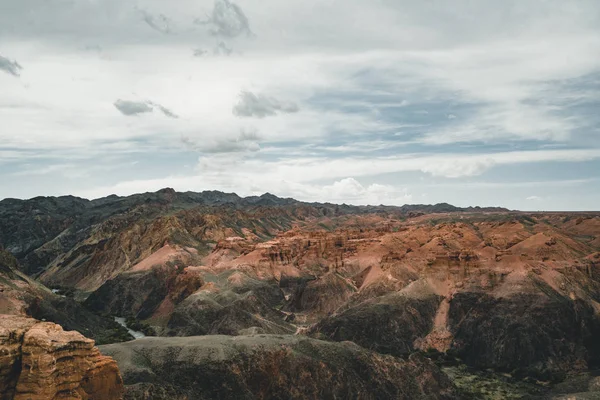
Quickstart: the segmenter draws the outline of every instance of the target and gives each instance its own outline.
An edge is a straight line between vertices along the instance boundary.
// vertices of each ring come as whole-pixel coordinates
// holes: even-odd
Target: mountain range
[[[566,398],[576,392],[593,399],[600,391],[600,382],[594,372],[600,365],[600,217],[600,212],[519,212],[497,207],[455,207],[451,205],[357,206],[302,202],[269,194],[244,198],[216,191],[179,193],[167,188],[157,192],[89,200],[71,196],[0,200],[0,314],[48,321],[96,340],[101,352],[116,361],[125,387],[107,391],[129,399],[252,398],[404,398],[408,399],[511,398]],[[108,393],[94,386],[89,393]],[[33,329],[31,322],[23,322],[24,329]],[[115,385],[112,367],[106,370]]]

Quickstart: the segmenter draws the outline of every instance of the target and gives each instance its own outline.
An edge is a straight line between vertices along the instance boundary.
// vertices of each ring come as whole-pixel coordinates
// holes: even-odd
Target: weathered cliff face
[[[571,371],[598,367],[600,359],[600,344],[597,339],[600,334],[600,320],[592,299],[575,296],[570,297],[564,296],[534,275],[516,292],[499,297],[489,293],[468,291],[455,294],[450,303],[448,324],[453,336],[452,350],[468,363],[479,368],[494,368],[511,373],[516,376],[530,375],[545,380],[561,380]]]
[[[348,257],[339,273],[351,276],[359,290],[347,303],[309,329],[310,334],[333,340],[353,340],[362,345],[385,353],[402,354],[419,349],[434,349],[458,354],[469,365],[479,368],[495,368],[519,376],[528,375],[549,380],[561,379],[570,371],[597,367],[600,347],[592,338],[600,336],[600,272],[595,261],[598,217],[579,218],[579,225],[572,225],[568,217],[552,216],[539,218],[500,216],[503,220],[495,222],[482,217],[460,222],[413,223],[398,227],[398,231],[380,235],[377,242],[358,246],[353,257]],[[360,273],[354,275],[349,265],[365,266]]]
[[[296,336],[276,335],[233,336],[213,336],[178,338],[147,338],[127,343],[102,346],[102,352],[115,358],[121,369],[127,386],[125,399],[284,399],[332,399],[336,398],[359,399],[458,399],[451,382],[433,363],[423,357],[416,355],[404,360],[371,352],[352,343],[332,343]]]
[[[167,335],[183,336],[217,334],[239,335],[250,333],[294,333],[297,328],[285,321],[286,314],[279,310],[285,301],[283,293],[273,282],[265,282],[252,277],[241,271],[226,271],[217,275],[206,273],[205,278],[210,282],[201,289],[187,298],[176,307],[168,323]]]
[[[194,273],[196,285],[180,292],[181,282],[164,293],[183,293],[168,306],[157,306],[145,317],[163,335],[188,335],[305,332],[323,339],[339,341],[351,340],[369,349],[396,355],[405,355],[417,350],[434,349],[459,355],[470,365],[557,380],[569,371],[596,366],[600,358],[599,346],[591,339],[600,333],[600,259],[596,242],[599,217],[591,215],[574,219],[569,215],[462,215],[459,222],[451,215],[423,216],[404,221],[383,216],[343,216],[325,219],[329,227],[337,226],[336,231],[323,231],[324,218],[299,222],[294,228],[268,240],[249,234],[220,240],[211,254],[189,261],[198,265],[184,268]],[[147,285],[151,269],[138,276],[134,269],[110,281],[90,297],[106,311],[136,316],[141,307],[112,308],[112,304],[121,304],[129,298],[139,301],[152,298],[139,290],[157,290],[172,280],[165,278]],[[160,258],[160,250],[137,265],[149,265]],[[180,281],[185,281],[191,274],[182,274]]]
[[[388,214],[405,212],[416,209],[434,213],[443,210],[468,211],[447,205],[396,207],[359,207],[299,202],[292,199],[284,199],[268,194],[258,197],[241,198],[237,195],[211,191],[178,193],[171,189],[164,189],[154,193],[146,193],[125,197],[111,196],[91,201],[71,196],[55,197],[38,197],[27,200],[7,199],[0,201],[0,244],[17,257],[27,274],[38,276],[46,286],[69,286],[87,292],[95,290],[105,282],[130,268],[168,243],[193,247],[203,252],[207,251],[219,241],[233,236],[269,238],[281,231],[290,230],[294,223],[311,219],[376,212]]]
[[[180,264],[169,263],[165,265],[156,265],[144,270],[135,271],[124,273],[107,282],[88,297],[84,303],[90,309],[101,313],[143,319],[167,320],[176,305],[191,295],[205,283],[203,277],[192,267],[186,267]]]
[[[0,315],[0,392],[2,400],[34,400],[65,399],[114,400],[121,399],[123,394],[123,382],[116,363],[112,358],[102,355],[94,345],[94,341],[86,338],[77,332],[66,332],[59,326],[52,323],[40,322],[29,318],[7,315]]]
[[[401,292],[395,292],[368,300],[344,310],[322,320],[310,328],[309,333],[318,337],[338,341],[352,341],[366,348],[380,352],[400,356],[408,355],[416,349],[416,342],[430,333],[434,326],[434,320],[441,298],[427,288],[419,281]]]
[[[34,318],[54,322],[69,330],[76,330],[89,337],[93,338],[99,343],[109,343],[132,339],[126,330],[109,318],[97,315],[82,306],[71,298],[56,294],[47,288],[18,271],[18,261],[9,253],[0,249],[0,314],[8,314]]]

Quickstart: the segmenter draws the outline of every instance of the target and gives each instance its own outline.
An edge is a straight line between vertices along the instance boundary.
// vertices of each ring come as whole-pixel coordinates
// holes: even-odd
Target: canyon
[[[456,207],[449,205],[355,206],[301,202],[269,195],[243,198],[222,192],[182,193],[167,189],[126,197],[111,196],[91,201],[70,196],[0,200],[0,310],[3,332],[16,328],[17,333],[2,333],[9,354],[23,354],[28,332],[55,337],[78,355],[68,367],[77,374],[66,386],[41,372],[35,379],[49,383],[58,398],[95,398],[104,389],[103,398],[151,399],[252,398],[400,398],[412,399],[505,398],[593,398],[600,395],[600,385],[595,377],[600,363],[600,212],[519,212],[500,208]],[[15,375],[3,380],[5,398],[19,398]],[[36,350],[56,359],[54,345],[45,345]],[[115,318],[137,333],[136,340]]]

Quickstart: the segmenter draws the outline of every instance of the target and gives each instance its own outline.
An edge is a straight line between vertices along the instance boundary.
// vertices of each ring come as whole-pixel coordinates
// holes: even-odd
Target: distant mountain
[[[110,277],[129,267],[131,262],[147,252],[161,248],[165,242],[175,242],[202,249],[206,244],[221,239],[225,231],[243,236],[243,229],[256,232],[259,236],[270,237],[280,230],[289,229],[294,221],[312,217],[327,217],[345,215],[381,214],[402,216],[412,213],[478,212],[507,211],[501,208],[460,208],[448,204],[391,206],[355,206],[326,203],[308,203],[289,198],[281,198],[269,193],[259,196],[241,197],[236,194],[217,191],[191,192],[177,192],[169,187],[158,191],[122,197],[114,195],[92,200],[72,196],[50,197],[36,197],[28,200],[6,199],[0,201],[0,243],[18,259],[27,274],[40,277],[46,284],[66,284],[94,289]],[[140,234],[141,230],[153,231],[153,235],[144,234],[141,240],[130,245],[130,250],[123,252],[116,246],[111,247],[119,234],[132,238]],[[85,267],[110,262],[111,268],[100,281],[91,281]],[[197,230],[200,225],[207,232],[198,234]],[[108,256],[103,248],[115,254]]]

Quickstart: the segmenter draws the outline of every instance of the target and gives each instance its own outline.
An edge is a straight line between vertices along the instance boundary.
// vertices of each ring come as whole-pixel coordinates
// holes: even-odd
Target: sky
[[[499,206],[524,210],[600,210],[600,2],[593,0],[171,0],[0,0],[0,198],[29,198],[40,195],[74,195],[92,199],[112,194],[125,195],[171,187],[179,191],[223,190],[244,196],[268,193],[301,200],[354,204],[393,205],[446,202],[459,206]]]

